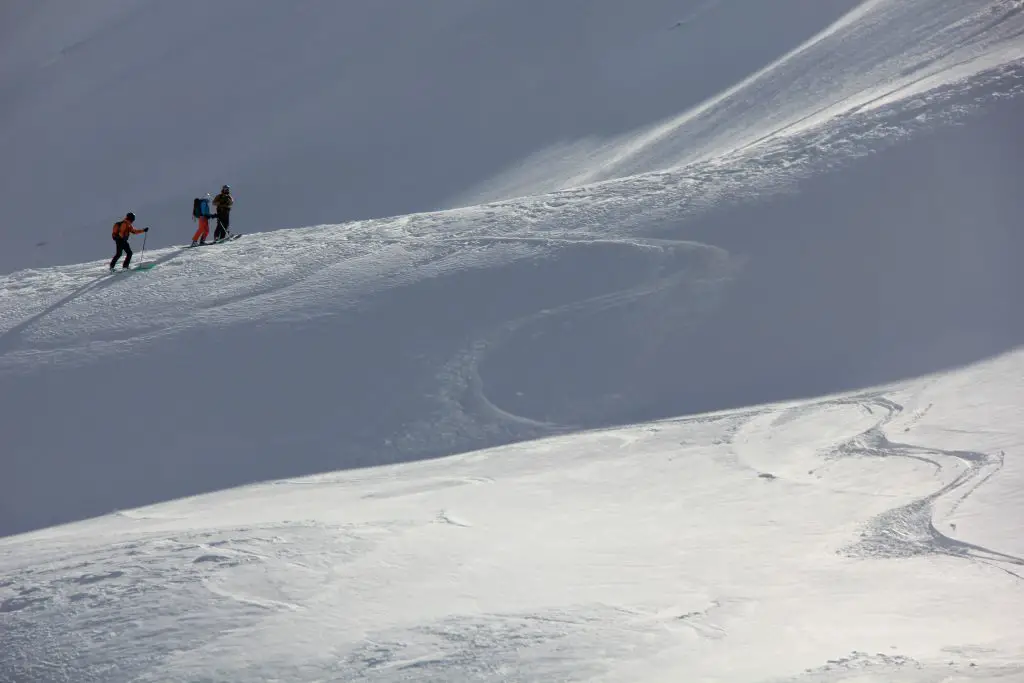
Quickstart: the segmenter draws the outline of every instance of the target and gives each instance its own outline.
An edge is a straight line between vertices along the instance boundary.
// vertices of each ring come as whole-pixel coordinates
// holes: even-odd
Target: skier
[[[230,213],[233,206],[233,198],[230,193],[230,186],[224,185],[218,195],[214,198],[212,203],[216,209],[217,224],[214,234],[215,241],[226,239],[229,233]]]
[[[198,222],[198,227],[193,236],[191,246],[204,246],[209,233],[210,205],[209,193],[207,193],[206,198],[197,198],[194,200],[193,213],[193,220]]]
[[[128,270],[133,253],[128,241],[131,234],[140,234],[148,231],[148,227],[141,230],[134,228],[133,224],[136,218],[134,212],[128,212],[123,220],[117,222],[113,225],[112,234],[112,238],[115,242],[116,246],[116,253],[110,264],[110,269],[112,273],[123,252],[127,255],[123,263],[123,269]]]

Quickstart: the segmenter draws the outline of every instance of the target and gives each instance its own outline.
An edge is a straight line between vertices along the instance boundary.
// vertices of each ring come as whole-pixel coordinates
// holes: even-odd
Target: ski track
[[[1024,559],[956,539],[938,530],[934,522],[934,508],[937,503],[951,498],[950,514],[1003,466],[1005,453],[992,454],[976,451],[948,450],[891,441],[884,429],[903,412],[903,406],[880,395],[870,395],[857,401],[864,409],[877,408],[884,413],[877,425],[838,446],[831,457],[896,457],[917,459],[932,463],[939,472],[946,468],[945,463],[955,463],[961,470],[953,480],[932,494],[878,516],[862,534],[862,539],[846,549],[850,554],[880,557],[904,557],[927,554],[941,554],[967,558],[993,565],[1022,580],[1024,576],[1003,566],[1024,567]]]
[[[819,481],[829,465],[843,459],[860,458],[904,458],[926,463],[934,467],[934,476],[941,479],[948,469],[956,473],[951,480],[929,494],[876,516],[860,534],[860,539],[838,551],[847,556],[884,559],[929,555],[944,555],[971,560],[993,566],[1023,581],[1024,558],[1019,557],[957,539],[939,530],[935,524],[936,506],[940,503],[947,506],[945,514],[950,517],[962,503],[1002,469],[1005,454],[965,450],[953,450],[893,441],[886,432],[890,425],[904,414],[904,407],[881,392],[868,392],[863,394],[826,400],[818,403],[792,408],[774,408],[750,412],[726,432],[733,444],[746,424],[774,415],[771,428],[774,433],[796,418],[841,406],[857,407],[866,414],[877,418],[874,425],[819,453],[822,464],[807,473]],[[912,416],[903,430],[909,431],[929,409],[931,405]],[[734,454],[728,461],[731,465],[759,471]],[[765,443],[746,450],[772,452],[772,443]],[[780,478],[769,473],[768,478]]]

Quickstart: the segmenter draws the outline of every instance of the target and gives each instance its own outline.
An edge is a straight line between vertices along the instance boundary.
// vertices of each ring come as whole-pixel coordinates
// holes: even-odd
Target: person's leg
[[[224,223],[224,218],[222,212],[218,212],[217,217],[217,221],[216,228],[214,234],[214,239],[217,240],[221,239],[226,236],[226,227]]]
[[[205,217],[200,217],[198,220],[198,227],[192,239],[192,243],[205,242],[206,239],[209,233],[209,219]]]
[[[128,270],[133,253],[127,238],[123,238],[123,248],[126,253],[125,259],[123,263],[123,268]]]
[[[114,238],[116,246],[116,252],[110,264],[110,269],[114,269],[123,252],[122,240],[118,238]]]

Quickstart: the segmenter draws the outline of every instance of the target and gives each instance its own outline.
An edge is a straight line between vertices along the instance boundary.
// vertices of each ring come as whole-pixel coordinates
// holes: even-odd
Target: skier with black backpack
[[[198,221],[198,227],[193,236],[191,246],[204,246],[209,233],[209,220],[212,216],[210,204],[209,192],[205,198],[195,198],[194,201],[192,215],[194,221]]]

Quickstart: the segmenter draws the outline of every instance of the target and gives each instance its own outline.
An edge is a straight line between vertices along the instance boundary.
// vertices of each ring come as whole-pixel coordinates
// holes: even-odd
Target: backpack
[[[208,198],[197,198],[194,199],[192,214],[194,219],[204,217],[208,218],[212,216],[210,209],[210,203]]]

